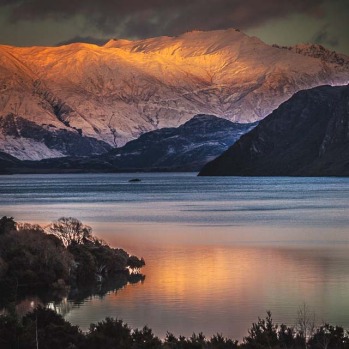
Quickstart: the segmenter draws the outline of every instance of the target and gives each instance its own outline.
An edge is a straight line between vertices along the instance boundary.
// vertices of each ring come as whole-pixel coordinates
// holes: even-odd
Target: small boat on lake
[[[141,182],[141,179],[137,178],[132,178],[134,179],[130,179],[128,182],[132,183],[137,182]]]

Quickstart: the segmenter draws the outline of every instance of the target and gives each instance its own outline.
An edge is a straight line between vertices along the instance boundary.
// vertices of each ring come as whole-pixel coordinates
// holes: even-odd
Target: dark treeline
[[[124,279],[134,280],[136,275],[140,276],[140,270],[145,264],[144,260],[130,255],[124,250],[110,247],[101,240],[93,236],[91,228],[83,224],[75,218],[61,218],[57,221],[44,228],[37,225],[16,223],[13,218],[4,217],[0,218],[0,309],[18,300],[18,296],[30,293],[39,293],[43,291],[60,291],[70,289],[81,289],[106,282],[117,275],[122,275]]]
[[[40,307],[20,319],[15,314],[0,316],[0,348],[5,349],[15,348],[20,349],[38,348],[43,349],[132,349],[264,349],[345,349],[349,348],[349,342],[348,333],[343,328],[326,324],[309,332],[310,328],[292,328],[285,325],[278,325],[274,323],[269,311],[265,319],[260,319],[249,329],[248,334],[241,343],[224,337],[219,334],[206,338],[202,333],[194,334],[188,338],[181,336],[177,337],[168,332],[165,339],[161,340],[146,326],[142,329],[132,329],[121,320],[109,318],[95,324],[91,324],[89,330],[85,334],[76,326],[72,325],[52,310]],[[306,325],[310,324],[307,319]]]

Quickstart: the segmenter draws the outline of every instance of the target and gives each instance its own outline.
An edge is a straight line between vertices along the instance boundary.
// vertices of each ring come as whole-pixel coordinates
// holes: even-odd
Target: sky
[[[349,0],[186,0],[61,0],[57,1],[45,0],[0,0],[0,44],[23,46],[43,45],[51,46],[73,42],[87,42],[101,44],[113,38],[137,39],[165,35],[174,36],[193,30],[210,30],[232,28],[239,29],[249,35],[256,36],[268,44],[291,45],[299,43],[316,43],[336,51],[349,54]]]

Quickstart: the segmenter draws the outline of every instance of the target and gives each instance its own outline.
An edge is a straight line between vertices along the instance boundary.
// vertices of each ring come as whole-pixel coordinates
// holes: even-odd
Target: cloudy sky
[[[102,43],[111,38],[143,38],[164,35],[177,35],[190,30],[206,30],[230,28],[238,28],[248,34],[256,36],[271,44],[290,45],[303,42],[318,43],[337,51],[349,54],[349,27],[348,22],[349,0],[183,0],[61,0],[57,1],[45,0],[0,0],[0,44],[28,46],[35,45],[51,45],[79,41]]]

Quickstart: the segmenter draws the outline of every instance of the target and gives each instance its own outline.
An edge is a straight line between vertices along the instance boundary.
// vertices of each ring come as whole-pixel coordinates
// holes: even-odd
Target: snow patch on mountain
[[[4,144],[3,151],[21,160],[40,160],[43,158],[64,157],[63,153],[57,150],[48,148],[44,143],[30,139],[26,138],[19,138],[8,136],[5,138],[0,133],[0,142]]]

